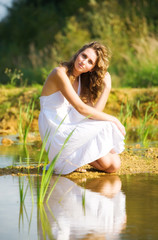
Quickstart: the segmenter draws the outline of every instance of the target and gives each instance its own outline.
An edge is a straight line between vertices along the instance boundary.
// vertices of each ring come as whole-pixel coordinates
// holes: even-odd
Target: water
[[[69,240],[81,239],[94,240],[100,240],[104,239],[109,240],[158,240],[158,193],[157,189],[158,183],[158,175],[148,174],[140,174],[138,175],[127,175],[119,177],[109,175],[95,179],[78,179],[74,181],[62,176],[56,186],[47,204],[45,203],[39,207],[37,204],[37,176],[9,176],[0,176],[0,239],[5,240],[29,240],[27,239],[36,240],[48,239]],[[28,158],[31,165],[37,165],[40,152],[32,145],[23,146],[14,144],[14,145],[7,147],[0,145],[0,168],[7,167],[11,165],[20,165],[27,166]],[[19,185],[23,191],[23,197],[26,190],[26,197],[21,205],[20,202]],[[56,176],[52,176],[49,191],[56,180]],[[140,148],[138,153],[142,154]]]
[[[20,206],[19,187],[19,177],[15,176],[14,177],[9,175],[10,176],[0,176],[0,239],[3,240],[13,240],[38,239],[37,236],[37,205],[32,203],[30,192],[28,191],[26,196],[25,203],[22,207]],[[26,188],[27,179],[25,179],[25,186]]]
[[[37,165],[38,163],[40,152],[35,145],[25,145],[17,143],[19,144],[14,144],[10,146],[2,146],[4,145],[0,144],[0,168],[4,168],[10,166],[28,166],[28,160],[30,165]],[[1,142],[1,138],[0,140]]]
[[[158,213],[158,193],[157,188],[158,180],[158,176],[143,174],[141,175],[125,176],[121,177],[115,176],[107,176],[96,179],[85,179],[81,180],[76,183],[62,176],[56,186],[56,187],[47,204],[42,205],[38,210],[37,203],[37,187],[36,183],[37,177],[32,176],[30,181],[32,184],[33,193],[31,196],[30,185],[29,185],[24,203],[20,208],[19,185],[19,176],[0,176],[0,235],[2,240],[19,239],[60,239],[64,240],[71,239],[114,239],[125,240],[123,239],[134,240],[140,239],[144,240],[149,239],[155,240],[158,239],[158,229],[157,225]],[[24,180],[24,190],[26,189],[29,179],[25,175]],[[52,177],[51,184],[52,186],[56,177]],[[32,196],[34,201],[32,201]]]

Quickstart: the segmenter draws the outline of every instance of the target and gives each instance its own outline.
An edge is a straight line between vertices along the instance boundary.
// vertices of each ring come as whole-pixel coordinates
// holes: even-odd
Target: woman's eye
[[[87,62],[92,65],[93,65],[93,62],[90,60]]]
[[[82,57],[86,59],[87,58],[86,54],[82,54]]]

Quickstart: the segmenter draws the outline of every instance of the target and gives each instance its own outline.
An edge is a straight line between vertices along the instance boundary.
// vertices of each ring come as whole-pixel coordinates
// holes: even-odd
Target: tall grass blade
[[[52,174],[54,170],[54,167],[56,162],[60,156],[62,152],[65,147],[66,144],[75,130],[75,128],[68,136],[64,142],[64,143],[61,148],[57,155],[55,156],[50,165],[47,171],[47,173],[45,173],[46,169],[46,164],[44,167],[44,176],[43,174],[42,179],[40,191],[39,202],[41,203],[43,202],[48,188]]]

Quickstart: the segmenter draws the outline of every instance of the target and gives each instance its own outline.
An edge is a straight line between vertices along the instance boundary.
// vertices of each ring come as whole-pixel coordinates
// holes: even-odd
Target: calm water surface
[[[44,204],[39,208],[37,208],[37,194],[36,177],[31,176],[30,182],[32,183],[33,195],[31,195],[30,184],[28,188],[24,204],[20,207],[19,186],[19,176],[0,176],[0,235],[2,240],[19,239],[60,239],[64,240],[71,239],[111,239],[125,239],[132,240],[140,239],[144,240],[149,239],[155,240],[158,239],[158,193],[157,189],[158,181],[158,176],[144,175],[126,176],[121,177],[115,176],[107,176],[96,179],[85,179],[81,180],[76,183],[62,176],[49,200],[48,205]],[[28,182],[28,177],[24,177],[24,189],[26,189]],[[56,177],[52,177],[51,184],[52,186]],[[31,201],[33,196],[34,203]]]
[[[158,240],[158,192],[157,188],[158,184],[158,175],[140,174],[141,175],[123,176],[106,176],[95,179],[85,179],[72,181],[64,177],[60,178],[47,204],[43,204],[41,207],[37,207],[37,176],[28,176],[0,176],[0,240],[29,240],[27,239],[36,240],[48,239],[69,240],[81,239],[88,240],[116,240]],[[36,165],[40,154],[35,147],[31,145],[26,147],[14,144],[14,145],[7,147],[0,145],[0,168],[6,167],[12,165],[27,165],[28,161],[32,165]],[[23,195],[27,194],[23,204],[20,204],[19,186],[23,187]],[[50,189],[56,178],[54,175],[51,180]]]

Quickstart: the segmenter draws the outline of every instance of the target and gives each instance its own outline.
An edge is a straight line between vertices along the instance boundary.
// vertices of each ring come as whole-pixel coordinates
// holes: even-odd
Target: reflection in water
[[[77,183],[85,187],[82,187],[78,185],[72,181],[64,177],[60,178],[49,200],[48,205],[45,204],[43,207],[40,207],[40,218],[39,231],[40,239],[46,239],[46,233],[50,239],[66,240],[69,239],[115,239],[120,233],[124,226],[126,221],[125,202],[125,195],[121,191],[121,182],[118,176],[105,176],[100,178],[87,180]],[[52,186],[55,180],[55,177],[52,177],[51,184]]]

